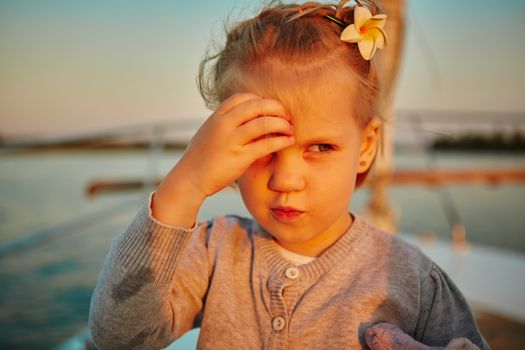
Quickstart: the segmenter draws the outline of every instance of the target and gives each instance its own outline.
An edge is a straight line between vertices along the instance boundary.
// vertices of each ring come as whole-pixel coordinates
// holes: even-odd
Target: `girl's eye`
[[[330,144],[316,144],[308,147],[308,151],[309,151],[317,153],[322,153],[329,152],[333,150],[334,150],[334,146]]]

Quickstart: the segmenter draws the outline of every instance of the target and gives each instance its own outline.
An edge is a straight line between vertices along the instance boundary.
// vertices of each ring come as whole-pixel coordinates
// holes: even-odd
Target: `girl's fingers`
[[[236,127],[240,126],[252,120],[261,116],[273,116],[282,118],[289,121],[290,119],[283,106],[279,101],[271,99],[256,98],[254,99],[248,99],[230,109],[225,115],[219,117],[227,117],[233,124]]]
[[[239,140],[242,144],[246,144],[264,137],[265,135],[274,134],[284,134],[285,136],[289,136],[293,134],[293,127],[288,121],[279,117],[263,116],[252,120],[239,127],[236,131],[239,136]]]
[[[255,94],[251,93],[238,93],[229,97],[228,99],[224,100],[218,108],[215,113],[219,115],[222,115],[228,112],[233,108],[240,104],[249,100],[256,99],[260,99],[261,97]]]
[[[249,152],[254,161],[265,156],[291,146],[293,145],[295,141],[293,136],[277,135],[274,136],[268,135],[268,137],[264,137],[245,146],[249,149]]]

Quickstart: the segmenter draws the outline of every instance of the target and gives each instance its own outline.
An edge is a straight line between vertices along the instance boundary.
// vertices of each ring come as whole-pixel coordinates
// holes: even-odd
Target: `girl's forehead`
[[[347,142],[358,138],[361,129],[354,114],[354,92],[351,84],[347,84],[349,80],[355,78],[346,76],[346,80],[335,72],[327,70],[321,74],[298,74],[292,71],[279,71],[260,73],[256,75],[245,75],[246,80],[245,91],[254,93],[264,98],[271,98],[279,101],[290,115],[294,129],[294,135],[298,144],[313,142]]]
[[[287,74],[279,76],[267,76],[266,80],[258,79],[254,80],[249,92],[252,92],[262,97],[275,99],[281,102],[291,118],[295,136],[299,144],[316,140],[334,141],[346,138],[354,138],[359,131],[359,126],[353,114],[353,93],[339,88],[329,76],[319,77],[315,79],[287,80]]]
[[[280,69],[266,69],[245,75],[247,90],[266,98],[273,98],[281,102],[286,109],[293,117],[304,116],[314,116],[321,119],[327,118],[335,123],[334,114],[352,117],[355,104],[355,85],[355,77],[348,72],[327,67],[323,69],[305,71],[291,67],[284,67]]]

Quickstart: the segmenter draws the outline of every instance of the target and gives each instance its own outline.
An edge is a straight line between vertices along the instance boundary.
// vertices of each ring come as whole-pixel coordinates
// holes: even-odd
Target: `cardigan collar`
[[[331,267],[340,262],[351,253],[354,241],[369,230],[368,224],[365,219],[357,215],[351,214],[354,219],[352,224],[346,232],[333,244],[325,250],[322,254],[312,261],[298,267],[302,275],[309,279],[317,279],[323,274],[327,272]],[[294,265],[282,255],[278,248],[278,244],[268,232],[254,221],[251,229],[254,239],[255,249],[261,251],[263,258],[266,262],[270,273],[280,273],[289,267]]]

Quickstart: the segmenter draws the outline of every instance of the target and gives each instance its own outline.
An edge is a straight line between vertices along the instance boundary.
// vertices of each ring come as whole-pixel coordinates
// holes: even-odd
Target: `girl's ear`
[[[380,123],[379,119],[375,118],[368,123],[362,134],[362,140],[360,149],[359,162],[357,171],[358,175],[367,171],[368,171],[374,160],[377,152],[379,141],[379,133]]]

